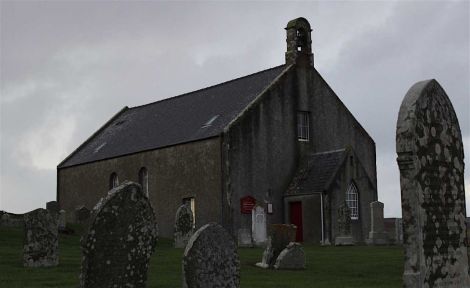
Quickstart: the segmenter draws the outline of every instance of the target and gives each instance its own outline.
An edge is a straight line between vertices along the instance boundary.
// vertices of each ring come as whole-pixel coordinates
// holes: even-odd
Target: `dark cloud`
[[[407,90],[415,81],[435,77],[447,91],[456,108],[464,134],[470,141],[469,100],[469,2],[282,2],[201,3],[133,1],[62,2],[54,1],[1,1],[0,14],[1,148],[1,187],[0,208],[19,212],[35,208],[55,198],[55,166],[111,116],[124,106],[135,106],[187,92],[284,63],[285,37],[284,28],[288,20],[301,16],[305,17],[312,23],[315,65],[376,141],[378,154],[379,198],[385,202],[386,215],[400,215],[398,172],[395,165],[394,138],[396,118],[401,101]]]

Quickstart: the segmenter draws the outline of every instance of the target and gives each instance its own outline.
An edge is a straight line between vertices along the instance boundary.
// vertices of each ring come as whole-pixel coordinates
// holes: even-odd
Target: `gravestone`
[[[284,250],[291,242],[295,242],[296,236],[296,231],[297,227],[292,224],[273,224],[269,226],[269,234],[266,247],[263,252],[262,261],[255,265],[261,268],[273,268],[277,258],[283,249]]]
[[[91,214],[90,210],[86,207],[85,206],[81,206],[75,209],[75,218],[77,223],[82,224],[87,224]]]
[[[397,160],[400,172],[405,258],[403,279],[405,288],[436,287],[470,287],[468,271],[468,260],[465,227],[465,206],[463,148],[461,134],[457,117],[448,96],[436,80],[428,80],[414,84],[407,93],[400,107],[397,124],[396,138]]]
[[[240,286],[240,264],[236,245],[230,234],[221,226],[215,223],[210,223],[205,225],[195,232],[187,244],[183,257],[183,288],[207,288],[224,287],[231,288]]]
[[[262,246],[266,245],[267,237],[266,214],[265,209],[258,205],[253,208],[252,213],[252,234],[253,242],[255,246]]]
[[[338,217],[337,221],[338,229],[338,235],[335,239],[335,245],[338,246],[343,246],[354,245],[354,244],[351,231],[351,223],[350,210],[346,203],[347,202],[345,202],[338,207]]]
[[[283,249],[277,258],[274,267],[275,269],[288,270],[298,270],[305,269],[306,261],[305,253],[301,245],[295,242],[290,242],[285,249]]]
[[[46,209],[39,208],[28,213],[24,214],[24,237],[23,260],[23,265],[26,267],[49,267],[58,265],[59,261],[58,256],[58,234],[57,215],[56,213]]]
[[[59,231],[61,231],[65,230],[66,226],[66,212],[65,210],[61,210],[59,211],[58,222],[58,227]]]
[[[51,201],[46,203],[46,209],[49,210],[54,211],[52,212],[58,213],[59,211],[59,206],[57,202],[55,201]]]
[[[193,215],[191,209],[189,205],[183,204],[177,210],[175,220],[174,244],[175,248],[184,248],[189,240],[193,233]]]
[[[384,229],[388,239],[389,243],[389,244],[396,245],[401,245],[403,242],[402,220],[401,218],[384,218]]]
[[[80,279],[80,287],[145,287],[150,257],[155,249],[157,232],[154,212],[147,197],[143,192],[140,185],[129,181],[124,181],[121,185],[109,191],[106,197],[102,198],[94,208],[87,235],[82,238],[81,245],[83,255]]]
[[[367,241],[368,244],[373,245],[383,245],[388,244],[387,234],[384,229],[384,219],[383,212],[384,204],[378,201],[370,203],[371,215],[371,230],[369,233],[369,238]]]
[[[242,228],[238,230],[238,246],[241,247],[251,247],[253,246],[252,239],[251,229],[247,228]]]

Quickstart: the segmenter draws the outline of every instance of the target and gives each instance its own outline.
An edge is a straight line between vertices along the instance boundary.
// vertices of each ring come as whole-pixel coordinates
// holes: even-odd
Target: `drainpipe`
[[[321,199],[321,225],[322,241],[322,245],[326,244],[324,242],[324,219],[323,202],[323,193],[320,193]]]

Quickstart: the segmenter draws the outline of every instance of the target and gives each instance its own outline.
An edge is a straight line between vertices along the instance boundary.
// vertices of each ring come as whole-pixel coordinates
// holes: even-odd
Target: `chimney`
[[[285,54],[286,64],[288,65],[292,64],[305,65],[309,65],[313,67],[314,62],[313,57],[311,45],[311,32],[312,30],[308,21],[304,18],[301,17],[296,19],[289,21],[286,28],[287,40],[286,38],[287,46],[287,50]]]

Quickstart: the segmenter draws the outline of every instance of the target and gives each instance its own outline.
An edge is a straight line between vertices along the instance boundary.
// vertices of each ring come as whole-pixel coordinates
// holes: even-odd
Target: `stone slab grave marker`
[[[210,223],[205,225],[195,232],[187,244],[183,257],[183,288],[214,288],[218,287],[231,288],[239,287],[240,283],[240,263],[236,245],[231,235],[221,226],[215,223]]]
[[[297,227],[292,224],[273,224],[269,226],[269,234],[266,247],[263,253],[262,261],[255,265],[261,268],[270,268],[274,267],[274,265],[279,255],[291,242],[295,242],[296,236],[296,231]]]
[[[252,236],[251,229],[247,228],[240,228],[238,231],[238,246],[241,247],[253,247]]]
[[[46,209],[39,208],[28,213],[24,214],[24,236],[23,263],[25,267],[46,267],[55,266],[59,264],[58,251],[58,232],[57,215],[56,213]]]
[[[75,209],[75,218],[77,223],[82,224],[87,224],[91,214],[91,212],[88,208],[84,206],[80,206]]]
[[[253,242],[255,246],[263,246],[266,244],[267,238],[266,213],[264,208],[258,205],[257,205],[253,208],[252,213],[252,234]]]
[[[59,231],[62,231],[66,229],[66,212],[65,210],[61,210],[59,211],[58,222],[58,227]]]
[[[383,214],[384,205],[382,202],[376,201],[370,203],[371,215],[371,230],[369,233],[369,239],[367,239],[367,243],[371,245],[384,245],[388,244],[388,238],[384,228],[384,212]]]
[[[143,192],[140,185],[129,181],[124,181],[121,185],[109,191],[107,196],[101,199],[93,210],[87,235],[82,238],[81,245],[83,255],[80,279],[80,287],[145,287],[150,257],[155,249],[157,232],[154,212],[147,197]]]
[[[343,202],[338,208],[338,218],[337,222],[338,226],[338,235],[335,239],[335,245],[338,246],[343,246],[354,245],[354,244],[351,232],[351,223],[350,210],[346,202]]]
[[[174,244],[175,248],[182,248],[186,247],[187,243],[191,237],[193,233],[193,214],[189,205],[183,204],[177,210],[175,220]]]
[[[59,212],[59,206],[57,202],[58,201],[50,201],[46,203],[46,209],[49,210],[50,210],[57,213]]]
[[[306,260],[305,253],[301,245],[295,242],[290,242],[285,249],[283,249],[277,258],[273,268],[277,269],[294,270],[298,270],[305,269],[306,264]]]
[[[414,84],[407,93],[401,105],[397,123],[396,140],[397,160],[400,171],[405,256],[403,281],[405,288],[438,287],[470,287],[468,268],[465,225],[464,156],[461,134],[457,117],[448,96],[436,80],[428,80]]]

